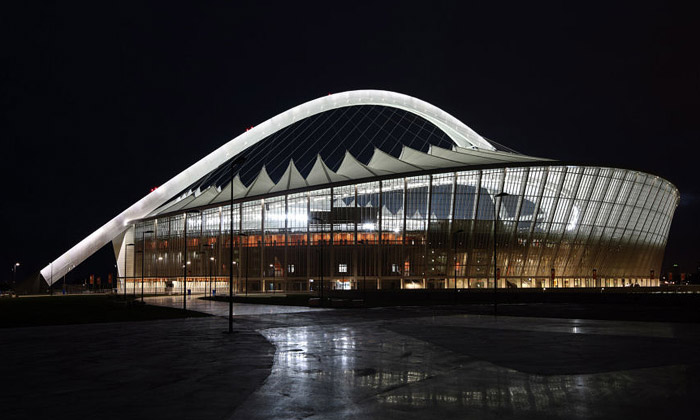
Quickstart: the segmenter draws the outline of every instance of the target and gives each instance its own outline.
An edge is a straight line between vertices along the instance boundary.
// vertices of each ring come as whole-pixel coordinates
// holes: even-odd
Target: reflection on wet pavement
[[[655,413],[660,415],[668,409],[650,401],[681,386],[687,378],[688,368],[683,366],[660,367],[585,375],[548,375],[527,373],[468,356],[370,324],[360,324],[349,327],[304,327],[267,329],[261,333],[277,347],[272,373],[263,386],[236,411],[236,418],[379,418],[395,418],[398,412],[404,418],[451,418],[472,415],[476,418],[529,417],[587,418],[620,416],[634,414],[643,418]],[[532,354],[523,358],[536,361],[548,355]],[[413,323],[417,329],[425,319],[416,319]],[[552,348],[552,352],[567,351],[563,348]]]
[[[700,386],[698,365],[693,357],[700,349],[700,331],[698,325],[581,320],[497,317],[441,313],[437,316],[427,314],[425,309],[401,309],[338,311],[246,315],[237,317],[237,325],[256,329],[276,347],[272,371],[262,386],[235,411],[232,418],[258,419],[269,418],[438,419],[457,418],[657,418],[671,414],[688,417]]]
[[[326,309],[321,308],[314,308],[299,306],[292,306],[270,305],[238,303],[233,304],[233,312],[235,316],[246,315],[252,315],[275,314],[305,312],[322,311]],[[218,316],[228,316],[229,311],[228,304],[224,302],[201,299],[196,295],[187,297],[187,309],[195,311],[207,313]],[[179,308],[183,307],[182,296],[156,296],[143,299],[149,304]]]

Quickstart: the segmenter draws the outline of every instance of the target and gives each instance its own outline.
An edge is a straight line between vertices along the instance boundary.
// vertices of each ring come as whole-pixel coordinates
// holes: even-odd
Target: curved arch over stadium
[[[223,164],[272,134],[296,122],[323,112],[340,108],[359,105],[378,105],[405,110],[421,117],[433,124],[450,137],[458,149],[492,152],[497,151],[494,146],[455,117],[427,102],[405,95],[393,92],[378,90],[356,90],[325,96],[305,103],[286,111],[239,135],[183,171],[143,198],[132,205],[75,245],[41,270],[41,274],[48,284],[52,284],[85,260],[105,245],[112,241],[121,255],[123,250],[124,236],[132,221],[146,217],[181,193],[196,181],[207,175],[211,170]]]

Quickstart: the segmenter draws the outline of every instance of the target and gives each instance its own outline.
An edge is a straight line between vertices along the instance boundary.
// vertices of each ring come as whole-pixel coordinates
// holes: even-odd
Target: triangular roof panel
[[[424,153],[406,146],[403,146],[401,154],[399,157],[401,160],[426,169],[447,168],[457,166],[459,166],[459,162],[454,161]]]
[[[248,189],[242,182],[239,175],[237,174],[232,181],[233,185],[234,199],[237,199],[245,197]],[[210,201],[210,204],[221,203],[230,201],[231,189],[231,181],[224,186],[219,193],[215,198]]]
[[[298,170],[295,165],[293,160],[290,160],[289,165],[280,179],[274,187],[269,191],[272,192],[283,191],[292,189],[305,187],[307,186],[307,182]]]
[[[439,157],[456,161],[468,165],[480,165],[485,164],[498,163],[499,161],[482,156],[480,156],[466,152],[458,152],[442,148],[435,146],[431,146],[428,153],[433,156]]]
[[[371,169],[357,160],[352,154],[346,151],[343,161],[337,171],[338,174],[351,179],[358,179],[376,176],[380,175],[391,174],[391,172],[377,169]]]
[[[346,180],[349,179],[336,173],[329,168],[328,167],[323,160],[320,155],[317,155],[316,161],[306,178],[306,181],[309,186],[319,185]]]
[[[366,166],[373,171],[378,170],[382,170],[397,173],[410,172],[419,170],[422,168],[400,160],[381,150],[382,149],[375,148],[371,159]]]
[[[269,192],[276,185],[269,176],[265,167],[263,166],[257,177],[255,179],[251,184],[246,194],[246,197],[265,194]]]

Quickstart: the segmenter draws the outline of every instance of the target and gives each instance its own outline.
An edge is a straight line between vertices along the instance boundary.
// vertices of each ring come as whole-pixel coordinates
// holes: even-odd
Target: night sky
[[[241,132],[293,106],[332,92],[367,88],[390,90],[421,98],[449,112],[482,135],[523,153],[569,161],[637,169],[664,177],[678,186],[682,197],[672,225],[664,266],[678,262],[682,270],[694,272],[700,258],[698,143],[700,139],[700,25],[697,11],[677,8],[664,3],[593,6],[513,6],[499,1],[480,6],[447,6],[437,2],[369,4],[328,2],[312,7],[289,1],[287,8],[266,2],[245,6],[238,2],[164,2],[150,5],[59,2],[55,4],[3,6],[0,19],[3,33],[2,65],[3,234],[0,281],[11,277],[12,263],[21,262],[20,276],[32,274],[150,191]],[[114,267],[109,246],[68,276],[78,279],[92,273],[104,276]]]

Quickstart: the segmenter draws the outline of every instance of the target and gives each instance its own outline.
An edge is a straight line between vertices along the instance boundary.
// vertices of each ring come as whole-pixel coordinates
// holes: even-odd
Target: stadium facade
[[[234,292],[313,292],[321,289],[364,289],[484,288],[492,286],[521,288],[655,286],[679,193],[673,184],[657,176],[633,170],[566,163],[524,155],[486,139],[444,111],[416,98],[387,91],[363,90],[330,95],[299,105],[241,134],[190,167],[118,215],[42,270],[42,276],[51,284],[106,244],[112,241],[119,272],[118,288],[140,290],[142,277],[146,292],[178,292],[186,288],[196,292],[228,293],[229,270],[234,270]]]

